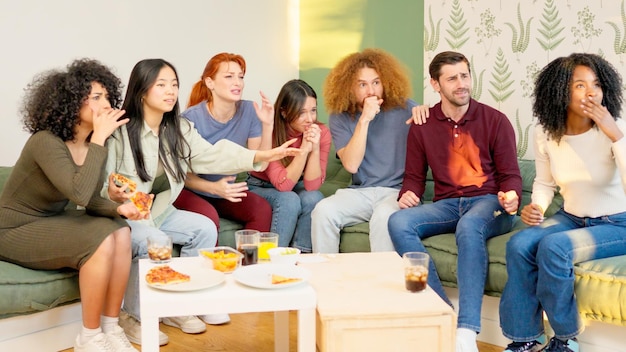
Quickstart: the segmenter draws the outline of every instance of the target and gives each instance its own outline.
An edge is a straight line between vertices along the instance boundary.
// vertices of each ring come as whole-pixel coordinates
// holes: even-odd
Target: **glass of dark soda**
[[[411,292],[420,292],[427,288],[428,273],[429,257],[427,253],[419,252],[408,252],[403,255],[404,264],[405,284],[407,290]]]
[[[260,236],[260,232],[256,230],[245,229],[243,230],[239,230],[235,232],[236,247],[239,252],[243,254],[242,265],[247,265],[256,264],[258,260],[258,253]]]

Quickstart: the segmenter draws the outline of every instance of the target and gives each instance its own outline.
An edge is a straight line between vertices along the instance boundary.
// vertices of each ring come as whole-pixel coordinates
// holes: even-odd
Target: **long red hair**
[[[211,92],[207,87],[204,81],[208,77],[214,79],[222,62],[236,62],[240,67],[245,75],[246,69],[246,64],[245,60],[241,55],[223,52],[212,57],[207,63],[202,74],[201,79],[194,84],[191,91],[187,107],[190,107],[204,101],[202,100],[212,101],[212,96]]]

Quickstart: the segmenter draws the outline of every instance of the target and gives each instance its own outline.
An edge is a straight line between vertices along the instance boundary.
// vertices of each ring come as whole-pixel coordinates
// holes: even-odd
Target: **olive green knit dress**
[[[117,213],[118,204],[100,197],[99,193],[103,183],[102,174],[107,155],[106,147],[90,144],[84,164],[80,167],[74,163],[71,154],[63,141],[48,131],[41,131],[32,135],[27,142],[4,187],[0,200],[0,259],[33,269],[49,269],[70,268],[79,269],[91,256],[107,236],[116,230],[128,225]],[[65,209],[70,201],[87,209],[85,210]]]

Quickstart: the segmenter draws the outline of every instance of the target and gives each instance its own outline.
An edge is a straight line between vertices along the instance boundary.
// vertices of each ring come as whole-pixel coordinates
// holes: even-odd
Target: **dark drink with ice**
[[[405,285],[407,290],[411,292],[419,292],[423,290],[427,287],[427,282],[428,272],[426,268],[419,266],[415,267],[407,267],[405,270]]]
[[[243,254],[242,265],[247,265],[256,264],[258,260],[258,245],[248,244],[243,244],[239,246],[238,251]]]

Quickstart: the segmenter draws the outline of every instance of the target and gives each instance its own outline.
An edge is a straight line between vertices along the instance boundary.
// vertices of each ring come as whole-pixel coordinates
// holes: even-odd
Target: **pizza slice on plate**
[[[190,280],[190,276],[186,274],[181,273],[174,270],[168,265],[154,267],[149,270],[146,275],[146,280],[148,284],[155,285],[169,285],[187,282],[191,281]]]
[[[291,278],[275,274],[271,274],[271,283],[274,284],[284,284],[298,282],[302,280],[301,278]]]

